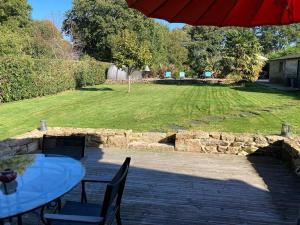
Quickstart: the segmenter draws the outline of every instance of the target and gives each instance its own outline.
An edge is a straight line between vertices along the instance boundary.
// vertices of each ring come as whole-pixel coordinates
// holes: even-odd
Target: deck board
[[[122,216],[124,225],[238,225],[264,225],[268,224],[277,225],[295,225],[298,215],[298,208],[300,204],[300,180],[279,161],[273,158],[261,157],[250,157],[226,155],[215,155],[192,153],[107,150],[101,150],[91,147],[87,151],[87,157],[83,160],[87,171],[87,176],[98,176],[111,177],[127,155],[132,157],[132,162],[124,195],[122,209]],[[100,202],[103,196],[104,187],[93,184],[88,186],[88,194],[90,202]],[[63,198],[70,200],[79,200],[80,194],[79,186]],[[25,225],[32,224],[34,215],[25,215]]]

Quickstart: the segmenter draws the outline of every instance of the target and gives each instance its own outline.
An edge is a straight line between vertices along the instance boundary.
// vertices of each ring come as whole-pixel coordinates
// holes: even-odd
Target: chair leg
[[[62,207],[62,203],[61,198],[58,198],[56,201],[57,206],[55,211],[56,211],[60,212]]]
[[[120,209],[119,209],[116,214],[116,217],[117,225],[122,225],[121,218]]]
[[[20,215],[18,216],[17,217],[17,223],[18,225],[22,225],[23,224],[22,221],[22,216]]]

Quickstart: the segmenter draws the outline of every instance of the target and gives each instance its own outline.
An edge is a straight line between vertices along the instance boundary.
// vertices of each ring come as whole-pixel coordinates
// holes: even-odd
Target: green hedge
[[[78,88],[89,85],[95,85],[103,83],[105,80],[105,72],[108,66],[108,64],[91,60],[78,61],[68,60],[36,59],[28,58],[29,57],[19,58],[7,57],[5,58],[0,58],[0,102],[7,102],[54,94],[63,91]]]
[[[102,63],[102,66],[100,66],[99,62],[90,60],[88,61],[79,61],[77,69],[75,73],[76,83],[77,88],[83,87],[86,86],[90,86],[99,84],[104,83],[105,79],[106,69],[108,68],[108,64]]]

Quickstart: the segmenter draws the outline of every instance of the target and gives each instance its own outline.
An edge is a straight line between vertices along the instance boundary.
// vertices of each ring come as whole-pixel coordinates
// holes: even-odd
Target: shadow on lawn
[[[209,81],[201,80],[157,80],[154,84],[165,85],[190,86],[209,87],[226,87],[239,91],[253,93],[258,93],[275,94],[279,95],[288,96],[298,100],[299,98],[300,100],[300,91],[287,91],[279,90],[261,85],[253,83],[238,82],[235,84],[215,83],[210,83]]]
[[[295,99],[298,100],[300,99],[300,91],[287,91],[279,90],[261,85],[252,83],[247,83],[244,85],[232,85],[231,88],[235,90],[243,92],[256,93],[277,94],[275,95],[278,95],[287,96]]]
[[[84,91],[100,91],[105,92],[114,91],[114,89],[106,87],[100,88],[95,88],[89,87],[91,88],[81,88],[77,90]]]

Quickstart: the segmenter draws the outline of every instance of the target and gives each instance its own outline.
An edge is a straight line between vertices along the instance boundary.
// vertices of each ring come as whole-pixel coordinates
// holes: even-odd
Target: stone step
[[[164,143],[151,143],[139,141],[135,141],[137,142],[132,142],[128,144],[128,148],[134,150],[153,150],[170,151],[174,151],[176,146],[168,144]]]

